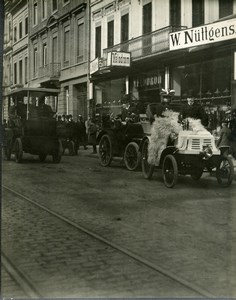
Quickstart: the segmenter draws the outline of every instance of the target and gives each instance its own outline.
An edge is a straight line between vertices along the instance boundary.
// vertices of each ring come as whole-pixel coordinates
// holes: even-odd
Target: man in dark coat
[[[187,98],[187,105],[184,105],[180,113],[180,120],[182,120],[189,117],[195,119],[200,119],[203,126],[207,126],[208,124],[208,117],[203,107],[195,101],[194,100],[193,98]]]

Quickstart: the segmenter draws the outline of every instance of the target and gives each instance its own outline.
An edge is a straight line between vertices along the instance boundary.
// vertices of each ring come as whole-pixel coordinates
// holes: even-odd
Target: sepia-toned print
[[[1,288],[1,298],[6,299],[155,298],[236,298],[236,237],[235,233],[236,191],[236,0],[20,0],[5,0],[0,3],[2,58],[2,128],[1,135],[2,151]]]

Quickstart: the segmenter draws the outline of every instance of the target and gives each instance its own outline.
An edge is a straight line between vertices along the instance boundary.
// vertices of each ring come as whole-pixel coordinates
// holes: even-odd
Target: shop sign
[[[98,58],[94,59],[90,64],[90,73],[91,75],[99,70],[99,62]]]
[[[154,76],[150,76],[138,78],[134,80],[134,86],[135,88],[148,87],[159,87],[161,84],[161,76],[155,75]]]
[[[234,52],[234,80],[236,80],[236,52]]]
[[[198,46],[206,44],[218,42],[232,39],[236,38],[236,18],[224,21],[210,24],[175,32],[169,34],[169,40],[170,50],[174,50]]]
[[[107,66],[113,66],[126,67],[130,67],[131,58],[131,54],[128,52],[124,52],[112,51],[107,54]]]
[[[106,66],[106,61],[102,58],[97,58],[93,60],[90,64],[90,75],[94,74],[95,73],[101,69]]]

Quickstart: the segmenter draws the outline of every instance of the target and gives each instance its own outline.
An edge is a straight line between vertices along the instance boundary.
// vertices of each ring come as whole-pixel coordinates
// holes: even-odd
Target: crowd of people
[[[88,120],[84,121],[83,117],[79,114],[76,121],[75,122],[72,115],[58,115],[57,120],[57,125],[59,136],[63,139],[67,139],[72,140],[75,144],[75,154],[77,154],[77,152],[81,146],[85,149],[84,150],[88,149],[87,145],[92,145],[93,149],[92,155],[97,153],[97,148],[96,141],[97,137],[98,127],[96,120],[96,118],[88,118]]]

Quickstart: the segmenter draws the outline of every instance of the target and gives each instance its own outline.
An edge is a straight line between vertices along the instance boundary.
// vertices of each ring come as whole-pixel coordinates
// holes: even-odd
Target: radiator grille
[[[204,139],[203,142],[204,145],[211,145],[211,139]]]
[[[200,139],[192,139],[192,143],[191,148],[195,150],[200,150]]]

